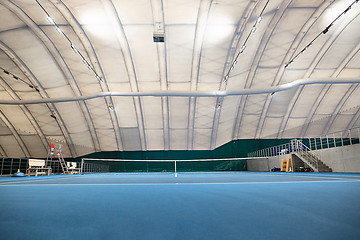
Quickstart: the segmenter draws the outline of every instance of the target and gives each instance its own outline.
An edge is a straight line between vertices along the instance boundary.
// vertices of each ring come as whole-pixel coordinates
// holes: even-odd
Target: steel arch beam
[[[55,8],[59,11],[69,24],[80,41],[85,50],[87,55],[91,61],[91,65],[94,67],[97,72],[100,72],[103,77],[103,84],[99,84],[102,91],[109,91],[107,83],[98,59],[94,49],[90,41],[82,27],[79,23],[66,5],[60,0],[51,0],[51,2]],[[83,106],[83,113],[89,129],[92,139],[94,145],[95,151],[101,151],[99,140],[95,126],[89,109],[86,103],[80,102]],[[115,121],[113,115],[114,113],[116,117],[116,112],[112,113],[108,108],[108,111],[114,127],[116,137],[117,138],[118,148],[121,141],[119,126],[117,122],[117,117]],[[105,97],[105,102],[111,102],[106,104],[113,106],[112,99],[106,99]]]
[[[171,90],[163,91],[155,91],[133,92],[102,92],[97,94],[89,95],[85,95],[78,97],[69,97],[40,99],[22,100],[17,101],[11,100],[0,100],[0,104],[7,105],[37,104],[46,103],[73,102],[76,101],[83,101],[92,99],[97,98],[101,98],[109,96],[116,97],[114,96],[131,97],[142,97],[146,96],[161,97],[193,97],[197,98],[202,97],[222,97],[233,96],[246,95],[267,94],[275,92],[285,91],[294,88],[305,85],[318,84],[349,84],[360,83],[360,78],[312,78],[308,79],[300,79],[290,83],[285,84],[272,87],[247,89],[231,91],[185,91],[175,91]]]
[[[158,64],[159,70],[160,84],[161,90],[168,90],[168,86],[167,63],[167,53],[166,40],[160,44],[156,44],[158,56]],[[163,126],[164,146],[164,150],[170,150],[171,146],[170,140],[169,107],[169,97],[161,97],[162,107],[162,118]],[[153,12],[154,32],[158,31],[157,24],[162,28],[166,37],[166,32],[164,16],[163,0],[151,0],[152,12]]]
[[[34,86],[38,86],[39,90],[39,94],[43,99],[45,98],[49,98],[49,97],[46,92],[46,91],[39,82],[34,75],[21,59],[16,55],[14,51],[10,49],[7,45],[0,41],[0,49],[5,52],[5,53],[14,63]],[[49,112],[52,113],[54,112],[58,117],[57,117],[56,121],[62,134],[65,138],[69,134],[66,127],[65,126],[62,119],[53,103],[47,104],[48,109],[49,107]],[[69,143],[72,144],[72,142],[67,142],[67,144],[70,151]],[[42,132],[41,128],[39,127],[40,131]],[[46,140],[46,141],[48,145],[48,141]],[[38,125],[37,121],[36,124]],[[45,133],[44,136],[45,138]]]
[[[281,19],[287,8],[293,0],[287,0],[283,2],[279,8],[272,18],[266,31],[263,35],[262,39],[259,46],[255,56],[252,62],[251,68],[247,77],[244,88],[250,88],[253,82],[260,62],[267,45],[277,25]],[[236,133],[238,137],[241,128],[241,124],[243,117],[247,104],[247,96],[243,96],[245,97],[242,97],[239,103],[238,113],[236,114],[240,115],[239,119],[236,121],[240,122],[238,124],[238,129],[236,129]],[[255,132],[254,137],[256,137],[256,133]]]
[[[206,25],[211,6],[213,0],[202,0],[199,6],[196,26],[195,33],[193,49],[192,58],[191,72],[190,81],[190,90],[193,91],[197,90],[198,84],[200,67],[201,63],[202,47],[205,33],[206,29]],[[196,98],[190,98],[189,101],[188,123],[187,146],[187,150],[193,150],[194,140],[194,134],[196,110],[196,105],[197,101]]]
[[[310,77],[314,70],[325,55],[326,53],[331,47],[337,38],[340,33],[360,14],[355,12],[351,16],[344,20],[340,26],[336,30],[333,34],[326,42],[313,60],[304,77],[305,78],[306,78]],[[278,132],[278,137],[282,137],[286,128],[287,123],[298,100],[303,89],[303,87],[300,87],[296,92],[292,100],[289,104],[289,107],[283,119],[282,123]],[[313,106],[312,108],[317,108]]]
[[[134,93],[139,91],[136,73],[134,63],[131,52],[129,44],[121,21],[116,8],[112,0],[101,0],[110,19],[113,25],[114,31],[117,37],[118,41],[120,45],[126,68],[131,88]],[[143,114],[141,100],[138,96],[137,98],[133,98],[137,119],[142,150],[147,150],[146,136],[145,131],[144,119]]]
[[[325,95],[331,87],[333,85],[327,85],[329,86],[324,86],[316,101],[316,102],[313,106],[310,113],[307,118],[305,124],[302,129],[301,134],[302,138],[306,133],[314,116],[316,111],[321,103]],[[333,72],[332,77],[338,77],[341,72],[351,60],[359,51],[360,49],[360,42],[351,52],[350,54],[345,57],[345,58],[334,73]],[[341,109],[340,107],[336,113],[335,109],[336,115],[337,115],[342,108],[349,96],[347,98],[343,98],[342,101],[346,100],[341,105]],[[346,94],[344,95],[348,95],[348,93],[353,91],[355,86],[353,85],[351,86],[350,86]],[[335,119],[334,117],[331,122],[331,126]],[[325,127],[325,129],[330,129],[330,127]]]
[[[328,7],[330,3],[328,2],[333,2],[333,0],[331,1],[326,1],[321,4],[317,9],[310,17],[308,21],[306,22],[298,33],[290,47],[287,52],[277,72],[273,82],[272,81],[272,86],[275,86],[279,84],[283,75],[285,71],[285,68],[283,67],[291,58],[295,53],[295,51],[299,46],[301,42],[304,38],[311,27],[318,19],[318,16]],[[272,98],[271,94],[266,98],[264,106],[262,110],[258,124],[256,135],[257,138],[260,138],[262,133],[263,128],[266,118],[267,114],[269,110]]]
[[[250,17],[253,13],[258,5],[260,1],[256,3],[257,2],[250,1],[246,7],[243,13],[238,22],[231,42],[229,47],[224,65],[221,80],[220,78],[219,90],[225,90],[227,85],[228,81],[224,82],[224,78],[230,67],[237,53],[237,50],[245,30],[247,24]],[[223,102],[223,98],[217,98],[216,102],[220,104],[219,108],[215,108],[213,123],[211,138],[210,147],[213,150],[216,146],[217,136]],[[234,131],[237,120],[238,114],[235,119],[232,136],[232,139],[234,139]]]
[[[8,119],[2,111],[0,109],[0,118],[6,125],[11,132],[12,134],[15,138],[18,143],[20,148],[24,154],[26,158],[29,158],[31,156],[30,153],[27,148],[26,145],[20,135],[15,128]]]

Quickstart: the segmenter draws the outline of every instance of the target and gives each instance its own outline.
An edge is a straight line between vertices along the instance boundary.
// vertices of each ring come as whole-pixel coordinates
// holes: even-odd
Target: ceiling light
[[[240,50],[240,53],[243,53],[246,47],[244,44]]]
[[[61,29],[58,27],[56,27],[56,29],[58,32],[58,33],[62,34],[63,33]]]
[[[260,23],[262,19],[261,15],[257,20],[257,23]]]
[[[55,23],[53,19],[49,16],[48,15],[47,19],[50,23],[55,25]]]
[[[99,82],[103,82],[102,78],[100,76],[96,75],[96,79],[97,78]]]
[[[71,43],[71,47],[75,53],[78,53],[78,51],[74,45],[72,44]]]

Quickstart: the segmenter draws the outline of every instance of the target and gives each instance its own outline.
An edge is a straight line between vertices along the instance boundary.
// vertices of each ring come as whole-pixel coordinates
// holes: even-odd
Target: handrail
[[[302,142],[308,151],[344,146],[348,145],[359,144],[360,132],[360,126],[355,128],[350,129],[343,131],[339,131],[331,133],[325,136],[322,136],[310,138],[302,138]],[[289,153],[288,149],[290,149],[289,143],[285,143],[287,144],[283,144],[263,149],[248,153],[248,157],[265,157],[281,155]],[[307,142],[308,145],[304,144],[304,141]]]

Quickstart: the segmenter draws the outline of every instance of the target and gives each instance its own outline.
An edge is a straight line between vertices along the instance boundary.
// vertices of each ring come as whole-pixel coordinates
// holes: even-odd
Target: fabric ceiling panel
[[[117,0],[119,1],[114,1],[114,4],[120,17],[123,24],[126,25],[132,25],[130,24],[139,25],[152,24],[152,12],[150,11],[151,7],[151,1],[145,0],[130,1],[124,0]],[[136,11],[128,11],[131,9],[136,9]]]
[[[211,129],[213,124],[214,113],[216,106],[216,98],[197,98],[196,103],[195,124],[195,128],[204,129]]]
[[[57,102],[56,107],[61,115],[66,124],[69,133],[74,133],[81,132],[89,130],[88,129],[87,123],[85,122],[80,108],[76,102],[74,103],[68,102],[70,103],[58,103]]]
[[[325,128],[326,124],[331,116],[332,115],[315,115],[314,118],[314,120],[310,123],[304,136],[305,137],[316,137],[322,135]]]
[[[293,96],[297,90],[297,88],[296,88],[276,93],[272,96],[270,105],[268,109],[267,116],[272,117],[279,117],[284,116],[288,108],[290,102],[293,97]]]
[[[191,74],[192,54],[192,49],[194,40],[195,26],[193,25],[173,26],[169,25],[171,26],[166,26],[166,30],[168,65],[168,80],[170,83],[177,82],[182,83],[186,82],[187,84],[183,85],[179,85],[183,88],[180,89],[178,85],[173,84],[168,86],[171,90],[190,90],[190,85],[189,83]],[[170,87],[175,87],[173,89]]]
[[[133,97],[116,97],[114,98],[115,110],[118,114],[118,118],[119,126],[123,128],[137,127],[138,126],[136,114],[136,109],[135,109]]]
[[[94,146],[94,144],[91,138],[90,132],[89,131],[86,131],[82,132],[72,133],[71,136],[73,142],[76,149],[78,155],[82,155],[93,152],[95,151]]]
[[[163,141],[159,141],[159,139],[164,139],[164,135],[163,130],[150,129],[146,129],[145,132],[147,148],[147,150],[164,150],[164,143]]]
[[[44,146],[42,143],[41,139],[36,135],[22,135],[21,137],[25,144],[26,144],[27,148],[31,155],[32,156],[40,158],[46,155],[48,151],[47,146]]]
[[[288,138],[316,136],[333,131],[341,131],[356,126],[359,121],[360,95],[359,81],[360,73],[360,3],[352,1],[294,0],[251,1],[241,0],[210,1],[190,0],[141,0],[137,1],[117,0],[108,1],[98,0],[56,0],[44,1],[13,0],[0,2],[0,101],[38,100],[41,104],[11,105],[0,104],[5,131],[0,140],[7,138],[14,146],[0,144],[6,154],[40,156],[45,153],[43,149],[51,140],[64,145],[64,155],[71,157],[98,151],[138,150],[210,150],[234,139],[257,138]],[[277,87],[301,79],[305,84],[271,95],[268,91],[254,95],[198,97],[201,91],[217,91],[225,95],[231,91]],[[110,91],[134,94],[160,92],[161,96],[111,96],[94,98],[82,101],[47,103],[52,98],[72,98],[103,94]],[[305,85],[308,78],[318,78],[325,82],[351,79],[351,84],[319,84]],[[189,91],[182,97],[168,96],[169,91]],[[154,42],[153,33],[164,33],[164,42]],[[47,14],[55,21],[56,25],[48,21]],[[244,43],[245,51],[238,55]],[[29,86],[37,86],[39,92]],[[18,77],[26,82],[16,81]]]
[[[329,129],[330,130],[326,133],[325,131],[325,134],[339,132],[343,131],[343,129],[347,129],[346,128],[352,119],[352,114],[340,114],[338,115],[337,115],[333,123]]]
[[[141,144],[139,130],[137,127],[132,127],[134,128],[121,128],[122,143],[124,152],[125,151],[133,151],[140,150],[141,148]]]
[[[188,122],[189,102],[189,98],[185,97],[171,97],[169,101],[170,105],[169,110],[170,108],[170,128],[174,129],[176,128],[183,129],[187,129],[188,127]]]
[[[257,125],[257,124],[259,120],[259,115],[255,114],[254,115],[246,114],[245,114],[241,120],[241,124],[238,133],[238,137],[239,139],[254,138],[256,133]]]
[[[53,114],[48,107],[44,104],[41,104],[37,105],[27,105],[27,107],[30,111],[34,117],[34,118],[38,124],[45,135],[56,135],[61,134],[61,131],[57,122],[51,115]]]
[[[9,121],[11,122],[15,129],[19,129],[20,130],[31,134],[35,134],[36,133],[31,123],[22,110],[19,106],[1,106],[0,109]]]
[[[216,141],[216,147],[221,145],[231,140],[232,140],[233,136],[232,137],[235,121],[236,115],[234,115],[234,112],[236,112],[237,102],[239,101],[239,97],[225,97],[221,105],[221,112],[219,120],[219,123],[214,122],[216,123],[214,124],[218,124],[217,129],[215,133],[216,135],[216,139],[212,139]]]
[[[19,144],[16,140],[14,136],[6,136],[0,135],[0,145],[4,150],[7,156],[10,157],[25,156],[25,155],[21,148]]]
[[[170,146],[172,150],[183,150],[188,148],[187,135],[188,137],[188,130],[186,129],[170,129]]]
[[[127,38],[130,43],[130,48],[134,63],[136,73],[137,73],[136,77],[139,82],[144,82],[148,81],[153,82],[158,81],[159,77],[158,61],[157,48],[157,43],[153,43],[153,26],[124,26],[124,28]]]
[[[306,118],[289,118],[289,120],[287,122],[285,131],[274,134],[274,138],[280,137],[285,138],[292,138],[295,136],[300,136],[301,138],[301,133],[303,126],[304,123],[305,125]]]
[[[264,53],[261,60],[261,67],[274,67],[277,69],[282,62],[285,54],[286,54],[292,42],[288,40],[294,39],[299,31],[303,26],[303,22],[307,20],[310,17],[314,10],[313,8],[290,9],[285,12],[280,21],[276,29],[273,33],[270,39],[265,52]]]
[[[161,103],[161,98],[159,97],[142,97],[141,100],[142,98],[143,113],[145,121],[144,124],[146,129],[162,129],[163,127],[163,121]]]
[[[54,88],[66,85],[67,83],[58,67],[54,64],[53,59],[48,52],[31,32],[23,29],[11,31],[5,34],[1,34],[1,39],[7,42],[7,44],[20,58],[29,69],[33,72],[35,76],[40,82],[44,88]],[[33,55],[38,57],[34,59]],[[23,36],[27,36],[24,38]]]
[[[324,99],[321,103],[317,111],[318,114],[331,114],[337,106],[344,95],[349,88],[350,85],[343,85],[339,86],[335,86],[330,88]]]
[[[0,22],[2,23],[0,26],[0,32],[4,32],[8,30],[20,28],[25,26],[25,24],[19,21],[19,19],[9,10],[1,5],[0,6]]]
[[[356,114],[356,112],[360,105],[360,85],[358,84],[354,86],[356,87],[356,88],[352,94],[346,102],[343,107],[344,111],[348,112],[350,111],[353,113],[351,114]]]
[[[195,129],[194,132],[193,148],[191,149],[196,150],[202,150],[209,149],[209,147],[211,144],[210,139],[211,141],[211,129]]]
[[[265,120],[264,125],[261,132],[261,137],[264,138],[274,138],[274,135],[277,133],[282,121],[282,118],[268,117]]]
[[[196,24],[197,19],[198,15],[198,9],[200,4],[200,0],[173,0],[171,1],[164,1],[163,4],[164,4],[165,22],[170,25],[175,25],[184,24],[182,25]]]
[[[322,87],[321,85],[313,85],[309,86],[305,86],[294,107],[291,117],[307,117],[311,110],[311,106],[313,106],[317,98],[320,91],[321,91]],[[293,106],[288,106],[291,107]]]
[[[99,140],[100,146],[103,151],[114,151],[114,149],[117,149],[114,130],[111,126],[111,125],[106,128],[104,127],[97,131],[97,135]]]

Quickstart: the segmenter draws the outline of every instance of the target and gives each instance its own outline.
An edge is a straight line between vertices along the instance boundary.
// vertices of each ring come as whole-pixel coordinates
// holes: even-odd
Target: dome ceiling
[[[360,127],[360,3],[352,0],[260,0],[256,1],[238,0],[91,0],[1,0],[0,8],[0,156],[25,157],[47,157],[49,142],[62,144],[64,157],[74,157],[93,152],[106,151],[186,150],[209,150],[236,139],[313,137]]]

